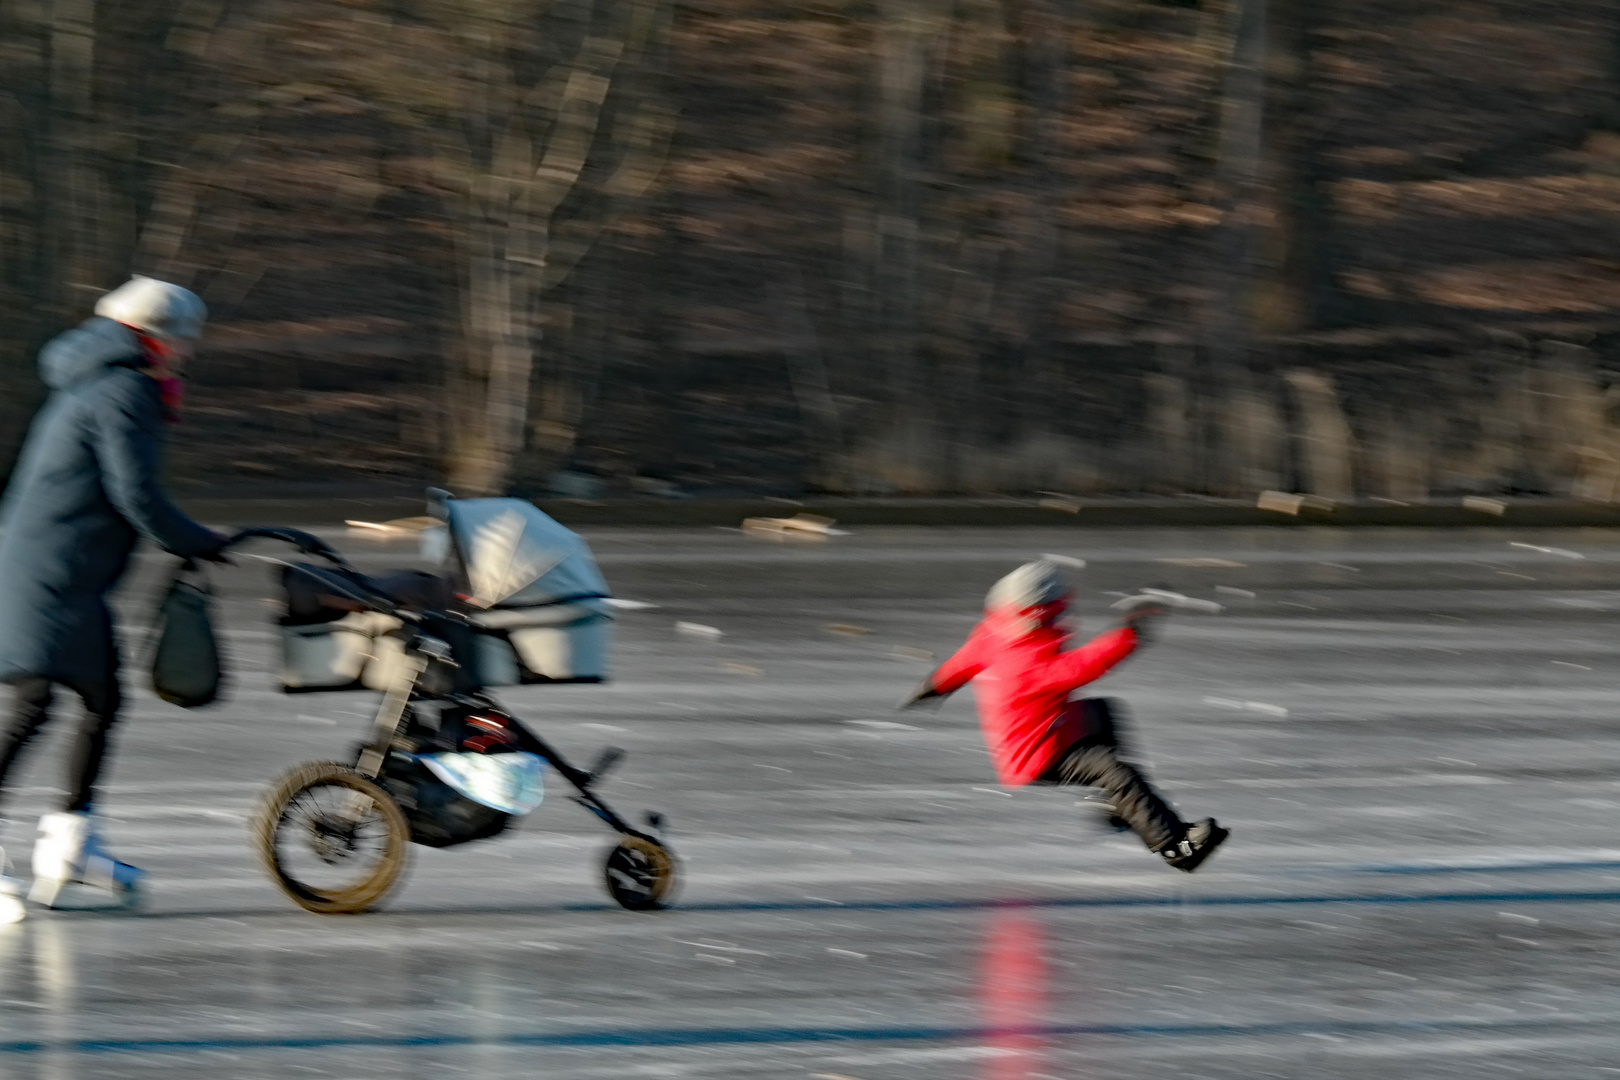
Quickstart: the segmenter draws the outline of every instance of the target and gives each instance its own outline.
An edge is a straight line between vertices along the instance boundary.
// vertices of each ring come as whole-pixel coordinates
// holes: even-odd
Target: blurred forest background
[[[1460,492],[1524,492],[1613,500],[1620,486],[1620,5],[1594,0],[0,0],[0,448],[8,460],[39,397],[33,352],[133,270],[182,282],[213,310],[170,466],[185,491],[247,493],[309,485],[404,491],[444,478],[463,492],[645,493],[1303,492],[1409,500]]]

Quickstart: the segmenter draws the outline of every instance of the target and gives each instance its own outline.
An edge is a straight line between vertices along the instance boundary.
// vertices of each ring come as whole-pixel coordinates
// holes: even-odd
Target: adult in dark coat
[[[108,740],[119,710],[118,657],[106,596],[123,574],[139,535],[182,557],[216,557],[225,538],[186,517],[164,494],[159,475],[166,414],[164,398],[201,327],[202,305],[189,291],[139,277],[105,297],[98,307],[125,319],[95,317],[51,341],[39,354],[40,373],[52,392],[34,420],[0,508],[0,679],[15,686],[15,705],[10,728],[0,738],[0,786],[23,748],[46,719],[54,684],[70,688],[82,699],[86,711],[71,754],[65,812],[87,817]]]

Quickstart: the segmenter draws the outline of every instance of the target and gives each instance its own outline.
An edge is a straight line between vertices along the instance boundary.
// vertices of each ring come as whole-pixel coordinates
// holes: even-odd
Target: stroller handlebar
[[[420,621],[417,616],[401,607],[395,599],[357,569],[337,550],[320,538],[302,530],[286,527],[253,526],[243,528],[230,537],[222,551],[249,540],[262,538],[282,541],[298,548],[302,553],[323,559],[332,565],[351,590],[349,598],[391,614],[408,623]]]
[[[282,527],[252,526],[243,528],[230,537],[224,547],[228,549],[248,540],[258,538],[279,540],[297,547],[303,553],[322,558],[342,569],[350,570],[354,569],[339,552],[317,536],[294,528]]]

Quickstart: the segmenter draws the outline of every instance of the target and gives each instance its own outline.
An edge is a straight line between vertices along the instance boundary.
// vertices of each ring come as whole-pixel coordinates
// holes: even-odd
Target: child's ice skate
[[[1177,869],[1190,873],[1198,868],[1231,833],[1210,817],[1189,825],[1181,838],[1159,852],[1169,865]]]
[[[47,907],[55,907],[65,885],[79,884],[108,892],[127,905],[136,902],[143,871],[111,857],[96,830],[93,816],[87,812],[64,812],[44,815],[41,819],[32,859],[34,882],[28,894],[29,900]]]

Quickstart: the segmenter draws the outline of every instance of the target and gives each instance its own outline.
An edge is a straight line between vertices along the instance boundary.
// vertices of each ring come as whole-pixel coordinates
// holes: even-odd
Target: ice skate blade
[[[1168,864],[1176,869],[1189,874],[1197,870],[1225,841],[1230,835],[1230,830],[1216,825],[1212,834],[1201,847],[1189,856],[1185,856],[1178,859],[1167,859]]]
[[[140,906],[144,899],[144,893],[139,884],[117,887],[74,881],[56,881],[48,879],[36,880],[28,895],[28,901],[53,910],[84,911],[114,911],[129,910]]]
[[[30,902],[48,908],[53,908],[65,882],[58,879],[42,878],[36,878],[30,888],[27,897]]]

